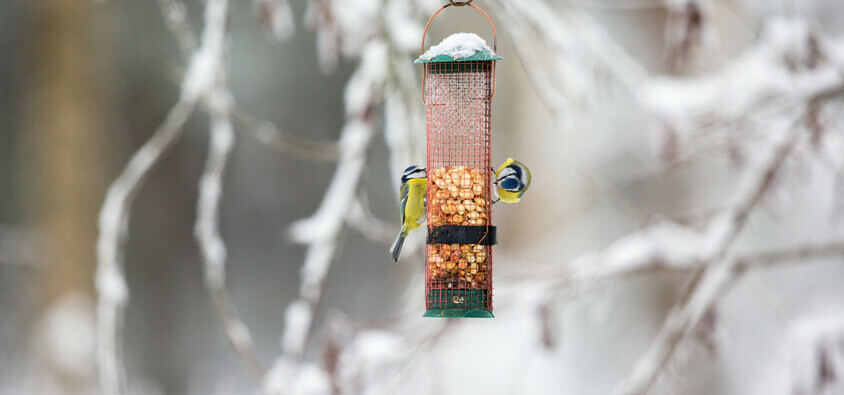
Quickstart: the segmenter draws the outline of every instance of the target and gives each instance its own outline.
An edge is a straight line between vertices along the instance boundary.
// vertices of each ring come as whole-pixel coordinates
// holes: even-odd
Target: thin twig
[[[167,27],[171,32],[179,45],[180,53],[188,59],[190,55],[196,50],[197,43],[196,38],[187,20],[186,7],[181,1],[175,0],[158,0],[159,7],[163,16]]]
[[[765,269],[791,263],[808,262],[814,260],[827,258],[840,257],[844,256],[844,241],[832,242],[801,246],[744,255],[736,258],[735,269],[736,273],[742,273],[750,270]]]
[[[119,343],[122,331],[122,318],[129,296],[128,288],[123,270],[123,252],[130,214],[131,205],[138,190],[150,171],[181,134],[183,125],[192,113],[196,104],[195,98],[188,98],[183,95],[170,111],[164,121],[149,140],[134,154],[121,174],[109,187],[99,217],[99,228],[100,232],[97,244],[97,257],[96,284],[98,296],[97,310],[98,354],[98,365],[101,389],[105,395],[125,394],[124,375],[124,368],[120,358]]]
[[[315,161],[338,161],[340,154],[340,150],[336,143],[311,141],[300,138],[285,130],[281,129],[272,123],[265,121],[261,121],[239,110],[233,111],[233,117],[236,122],[241,125],[246,132],[259,142],[295,157],[299,159],[303,159]]]
[[[259,381],[265,373],[265,369],[257,355],[248,327],[240,320],[238,311],[226,286],[225,262],[227,254],[225,244],[219,232],[219,216],[225,166],[235,138],[231,118],[232,101],[223,82],[209,94],[208,107],[213,110],[209,113],[211,117],[209,152],[204,171],[201,177],[197,207],[197,217],[194,229],[195,239],[199,242],[205,277],[205,283],[222,325],[228,342],[252,375]]]
[[[351,227],[357,230],[366,237],[374,241],[388,243],[392,242],[400,228],[393,226],[378,218],[372,213],[369,207],[367,195],[362,193],[352,206],[349,213],[348,221]]]

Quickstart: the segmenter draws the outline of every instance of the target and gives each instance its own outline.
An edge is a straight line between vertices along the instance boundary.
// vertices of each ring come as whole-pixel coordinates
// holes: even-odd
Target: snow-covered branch
[[[247,326],[241,321],[236,307],[226,286],[225,262],[227,254],[225,244],[219,232],[220,201],[222,197],[223,177],[226,163],[234,142],[234,130],[231,119],[232,100],[225,86],[225,69],[219,69],[217,85],[207,96],[207,105],[210,110],[210,139],[208,156],[203,174],[201,178],[197,206],[197,217],[194,229],[195,238],[199,244],[205,275],[205,283],[229,343],[252,374],[260,380],[265,371],[257,355]]]
[[[312,141],[300,138],[289,132],[278,127],[270,122],[258,120],[240,110],[233,110],[233,117],[235,122],[241,125],[244,131],[263,144],[300,159],[315,161],[336,161],[339,157],[339,148],[336,143]]]
[[[351,208],[348,219],[349,225],[371,240],[387,243],[392,242],[399,230],[396,226],[387,223],[376,217],[371,211],[368,204],[368,199],[365,194],[361,194],[355,201]]]
[[[98,367],[100,375],[101,390],[107,395],[124,394],[125,390],[123,381],[124,371],[122,362],[119,354],[123,315],[129,296],[128,286],[123,271],[123,252],[132,202],[144,179],[166,151],[175,141],[181,133],[183,124],[193,112],[196,104],[196,99],[183,94],[156,132],[133,156],[119,177],[113,182],[109,188],[99,215],[99,228],[100,232],[97,244],[97,267],[95,280],[98,295],[97,312],[98,354]]]
[[[189,56],[195,52],[197,44],[195,36],[187,20],[187,11],[184,3],[177,0],[158,0],[159,7],[161,11],[168,29],[172,33],[178,44],[181,54],[189,60]]]
[[[689,63],[693,55],[703,44],[705,36],[709,28],[707,24],[709,17],[709,2],[701,0],[666,0],[665,3],[668,13],[665,36],[668,49],[668,59],[674,69],[679,69]]]
[[[287,0],[254,0],[260,19],[261,23],[268,34],[277,40],[282,41],[290,38],[293,34],[295,30],[295,22],[292,10]]]

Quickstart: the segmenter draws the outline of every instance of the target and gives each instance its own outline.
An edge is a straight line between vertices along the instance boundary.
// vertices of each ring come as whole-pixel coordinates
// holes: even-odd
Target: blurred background
[[[513,156],[530,165],[534,182],[522,203],[494,207],[499,243],[495,248],[495,320],[424,320],[423,234],[413,235],[398,266],[386,254],[398,228],[398,175],[407,165],[424,163],[424,108],[419,96],[420,69],[413,65],[425,20],[445,2],[432,0],[187,0],[129,1],[5,0],[0,7],[0,394],[486,393],[547,394],[844,394],[844,147],[841,102],[844,97],[844,3],[832,0],[476,0],[497,22],[500,61],[493,110],[493,165]],[[491,42],[487,21],[470,7],[450,7],[432,24],[427,43],[434,44],[453,32],[475,32]],[[196,225],[200,190],[207,192],[210,221]],[[221,175],[221,195],[214,194],[214,169]],[[172,144],[155,139],[170,133]]]

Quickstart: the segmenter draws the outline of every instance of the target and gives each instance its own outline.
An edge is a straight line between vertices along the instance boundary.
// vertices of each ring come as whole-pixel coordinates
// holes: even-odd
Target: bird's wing
[[[401,198],[400,203],[400,212],[401,224],[404,228],[405,218],[405,211],[408,198],[409,189],[409,185],[407,183],[403,183],[401,187],[400,194]]]
[[[426,193],[423,200],[423,210],[422,214],[419,219],[418,222],[419,225],[423,224],[426,222],[427,214],[427,193]]]
[[[499,187],[505,190],[513,192],[518,192],[522,188],[524,184],[520,181],[518,177],[514,177],[506,177],[500,180],[499,181]]]
[[[529,168],[521,162],[514,161],[513,166],[517,166],[519,170],[519,177],[521,181],[526,187],[530,185],[531,178],[531,174]]]
[[[496,179],[498,179],[502,176],[501,172],[511,164],[515,161],[511,158],[508,158],[507,160],[500,165],[498,169],[495,173]]]

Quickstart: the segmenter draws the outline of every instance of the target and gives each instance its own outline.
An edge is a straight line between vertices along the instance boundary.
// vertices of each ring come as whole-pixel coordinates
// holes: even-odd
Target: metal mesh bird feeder
[[[424,66],[422,94],[426,109],[427,139],[427,216],[428,232],[426,254],[426,317],[492,317],[492,246],[496,241],[495,227],[491,225],[491,100],[495,92],[496,61],[503,59],[495,53],[497,44],[494,40],[493,51],[477,36],[463,33],[451,36],[425,54],[424,32],[421,45],[423,54],[416,62]],[[469,2],[451,2],[440,9],[427,22],[425,33],[435,17],[447,7],[467,5],[481,12],[488,19],[495,37],[495,28],[489,16],[482,10]]]

